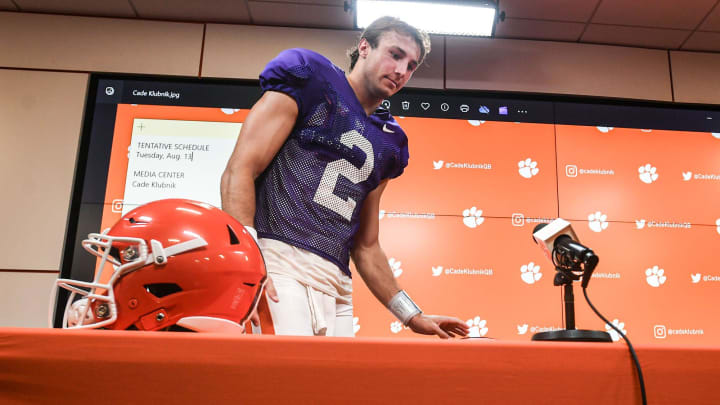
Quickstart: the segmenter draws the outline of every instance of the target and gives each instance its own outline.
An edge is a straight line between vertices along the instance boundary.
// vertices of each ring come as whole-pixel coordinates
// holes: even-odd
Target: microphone
[[[591,275],[598,263],[599,259],[592,250],[581,244],[570,223],[560,218],[559,218],[548,224],[539,224],[534,228],[533,237],[536,243],[540,245],[546,255],[556,266],[566,270],[576,271],[580,271],[579,264],[583,264],[584,270],[582,280],[582,287],[586,288],[589,282]]]
[[[553,251],[555,248],[555,242],[559,236],[564,235],[568,236],[571,240],[578,241],[579,239],[572,228],[571,224],[567,221],[559,218],[547,224],[538,224],[533,231],[533,237],[535,242],[540,245],[547,258],[553,262]]]

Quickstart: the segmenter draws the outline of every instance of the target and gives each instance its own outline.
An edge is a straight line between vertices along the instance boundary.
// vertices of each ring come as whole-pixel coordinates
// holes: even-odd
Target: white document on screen
[[[126,180],[122,215],[142,204],[160,199],[175,198],[191,199],[208,203],[220,207],[221,203],[220,190],[220,179],[235,145],[242,123],[149,119],[135,119],[133,123],[132,137],[128,152],[128,167]]]

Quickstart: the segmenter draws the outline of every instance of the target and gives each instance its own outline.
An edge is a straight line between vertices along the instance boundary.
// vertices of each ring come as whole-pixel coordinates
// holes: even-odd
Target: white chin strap
[[[81,325],[87,325],[92,324],[97,322],[92,312],[87,307],[89,303],[87,298],[83,298],[74,302],[71,306],[68,313],[67,320],[68,326],[73,327]]]

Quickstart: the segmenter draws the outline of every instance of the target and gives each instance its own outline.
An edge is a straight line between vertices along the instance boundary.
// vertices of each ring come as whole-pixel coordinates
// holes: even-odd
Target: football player
[[[353,260],[357,271],[377,299],[414,332],[447,338],[467,334],[468,328],[459,318],[425,315],[398,285],[378,240],[379,202],[389,180],[401,175],[408,162],[407,136],[387,110],[378,108],[383,101],[402,89],[430,50],[429,36],[396,18],[383,17],[369,25],[350,54],[350,72],[346,73],[322,55],[306,49],[291,49],[282,52],[266,66],[259,78],[264,94],[249,113],[222,178],[221,189],[223,209],[244,224],[254,224],[259,245],[265,259],[269,278],[267,287],[268,303],[276,334],[303,335],[353,336],[352,288],[349,258]]]

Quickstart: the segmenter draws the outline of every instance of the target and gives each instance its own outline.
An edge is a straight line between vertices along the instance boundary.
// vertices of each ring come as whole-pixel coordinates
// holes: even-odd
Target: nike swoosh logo
[[[384,124],[382,129],[383,129],[384,132],[389,133],[394,133],[394,131],[388,128],[387,125],[388,124]]]

